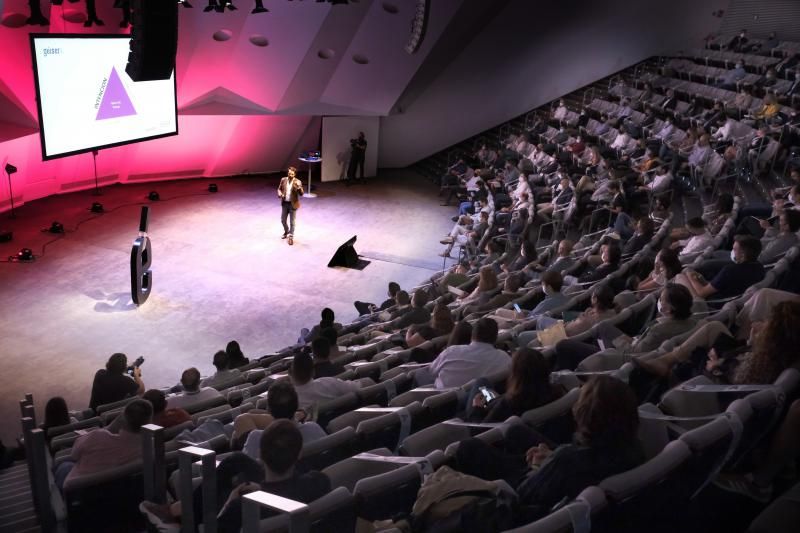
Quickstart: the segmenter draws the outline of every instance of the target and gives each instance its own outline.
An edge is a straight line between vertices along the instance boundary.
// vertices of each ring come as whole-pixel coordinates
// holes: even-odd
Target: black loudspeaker
[[[359,263],[358,255],[353,246],[357,239],[357,236],[354,236],[339,247],[327,265],[329,267],[337,267],[341,266],[349,268],[355,268]]]
[[[178,6],[177,2],[166,0],[131,0],[132,22],[130,49],[126,71],[133,81],[145,81],[169,79],[175,67],[178,38]]]
[[[11,241],[13,237],[13,233],[10,231],[0,230],[0,242],[9,242]]]

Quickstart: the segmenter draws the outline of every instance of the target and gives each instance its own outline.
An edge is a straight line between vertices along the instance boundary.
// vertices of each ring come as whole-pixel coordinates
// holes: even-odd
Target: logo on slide
[[[136,115],[136,112],[115,68],[113,67],[105,88],[96,118],[96,120],[102,120],[127,116]]]

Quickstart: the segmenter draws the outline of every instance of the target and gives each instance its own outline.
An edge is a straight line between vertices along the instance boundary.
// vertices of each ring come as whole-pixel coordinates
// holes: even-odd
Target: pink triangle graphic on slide
[[[112,70],[95,120],[102,120],[121,117],[125,116],[136,115],[136,112],[130,99],[114,66]]]

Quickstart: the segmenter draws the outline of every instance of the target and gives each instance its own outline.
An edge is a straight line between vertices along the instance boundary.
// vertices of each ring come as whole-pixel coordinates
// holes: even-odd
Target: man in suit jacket
[[[296,167],[289,167],[288,172],[288,176],[282,178],[276,193],[281,200],[282,209],[281,222],[284,228],[283,239],[288,239],[288,244],[293,246],[293,235],[295,230],[296,212],[300,207],[300,198],[304,193],[302,183],[296,177]],[[287,218],[289,218],[289,225],[287,225]]]

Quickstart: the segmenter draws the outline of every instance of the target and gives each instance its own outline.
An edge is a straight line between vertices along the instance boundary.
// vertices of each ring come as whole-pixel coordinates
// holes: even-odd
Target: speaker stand
[[[98,154],[98,150],[92,150],[93,161],[94,167],[94,174],[95,188],[93,194],[94,196],[98,196],[102,195],[99,189],[98,175],[97,168],[96,159]]]

